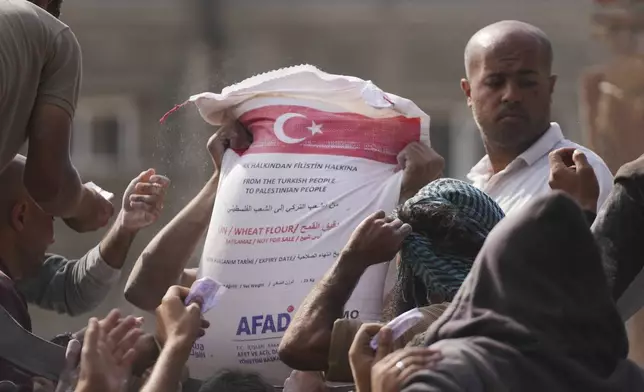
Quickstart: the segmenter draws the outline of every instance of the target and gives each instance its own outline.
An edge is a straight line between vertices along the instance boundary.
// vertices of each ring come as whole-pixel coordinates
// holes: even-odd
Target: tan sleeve
[[[41,75],[41,82],[38,88],[38,93],[36,104],[50,104],[58,106],[67,112],[71,118],[73,118],[78,99],[80,89],[82,74],[82,62],[80,46],[74,34],[69,28],[65,28],[55,37],[49,49],[48,56]]]
[[[326,380],[330,382],[353,382],[353,379],[348,354],[349,350],[358,331],[363,323],[359,320],[339,319],[335,321],[333,328],[330,345],[328,363],[328,369],[325,375]]]

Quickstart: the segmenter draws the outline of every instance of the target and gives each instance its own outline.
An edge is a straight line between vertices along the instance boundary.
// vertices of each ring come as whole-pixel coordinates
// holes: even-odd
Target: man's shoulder
[[[607,167],[602,158],[597,154],[589,148],[577,143],[567,139],[563,139],[555,148],[574,148],[583,151],[587,157],[590,163],[594,162],[598,162]]]
[[[51,254],[46,254],[43,259],[43,262],[37,274],[29,279],[22,280],[15,285],[23,294],[27,294],[28,299],[30,297],[29,293],[39,291],[57,274],[63,274],[67,270],[69,262],[67,259],[62,256]]]
[[[567,139],[563,139],[557,148],[568,147],[577,149],[582,151],[586,156],[588,161],[595,171],[597,176],[600,180],[605,177],[611,178],[611,185],[612,183],[612,174],[610,170],[606,164],[600,156],[596,153],[590,149],[584,146],[574,142]]]
[[[2,0],[0,3],[0,31],[4,28],[11,29],[12,35],[1,34],[7,38],[15,38],[17,34],[22,33],[29,34],[32,38],[37,39],[40,37],[50,36],[54,37],[63,31],[69,29],[68,26],[50,14],[45,10],[26,0]]]

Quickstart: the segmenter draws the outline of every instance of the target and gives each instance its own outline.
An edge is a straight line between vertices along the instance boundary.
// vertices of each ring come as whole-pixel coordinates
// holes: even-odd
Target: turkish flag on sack
[[[220,94],[205,93],[192,97],[205,121],[219,125],[229,113],[252,133],[254,138],[252,145],[245,151],[227,151],[222,162],[219,186],[201,259],[198,277],[208,276],[225,285],[228,290],[204,316],[212,325],[193,347],[189,363],[191,377],[206,379],[222,368],[257,372],[275,385],[282,385],[291,371],[279,358],[278,349],[280,342],[304,299],[332,266],[355,229],[367,216],[378,210],[390,212],[398,205],[403,171],[396,171],[397,155],[412,141],[429,142],[429,117],[411,101],[384,92],[371,83],[357,78],[327,74],[311,66],[302,66],[262,74],[225,89]],[[366,321],[380,321],[389,262],[367,268],[344,308],[344,318]]]
[[[254,109],[242,115],[238,120],[253,134],[254,140],[252,145],[244,154],[263,153],[283,153],[316,154],[349,156],[368,159],[384,163],[397,164],[397,154],[409,143],[420,140],[420,119],[401,116],[385,118],[373,118],[354,113],[336,113],[319,110],[305,106],[274,105]]]

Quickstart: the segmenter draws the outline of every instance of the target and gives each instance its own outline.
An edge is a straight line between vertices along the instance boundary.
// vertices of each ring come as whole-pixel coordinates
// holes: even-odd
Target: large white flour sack
[[[224,158],[219,188],[200,266],[200,275],[214,278],[227,286],[229,290],[206,316],[212,324],[206,335],[195,344],[189,363],[192,378],[207,378],[220,368],[235,368],[258,372],[274,384],[282,384],[290,370],[279,361],[277,350],[280,340],[301,302],[332,264],[356,227],[366,216],[380,209],[391,212],[399,199],[402,172],[396,172],[397,154],[411,141],[429,142],[429,117],[410,101],[381,91],[371,83],[357,78],[326,74],[311,66],[298,66],[256,76],[223,90],[222,94],[205,93],[191,98],[206,121],[218,125],[228,110],[253,134],[254,140],[250,148],[243,152],[228,151]],[[380,319],[384,282],[388,265],[372,266],[363,277],[345,308],[345,316],[373,321]]]

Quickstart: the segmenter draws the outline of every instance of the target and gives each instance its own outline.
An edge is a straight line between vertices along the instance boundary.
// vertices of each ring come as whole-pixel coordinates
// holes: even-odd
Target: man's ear
[[[465,78],[462,78],[460,83],[461,87],[461,89],[466,97],[468,106],[471,107],[472,104],[471,99],[471,88],[469,80]]]
[[[21,232],[25,227],[26,218],[29,206],[25,201],[19,201],[14,204],[10,211],[10,216],[9,218],[11,227],[17,232]]]

